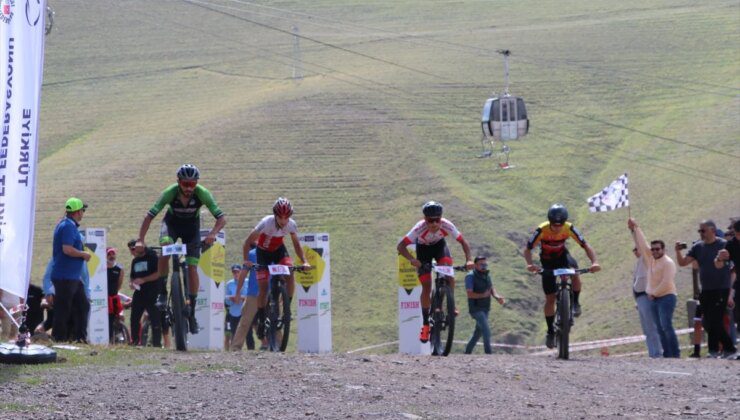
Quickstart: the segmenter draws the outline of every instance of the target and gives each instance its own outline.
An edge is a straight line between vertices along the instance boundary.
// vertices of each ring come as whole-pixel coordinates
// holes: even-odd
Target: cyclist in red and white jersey
[[[443,207],[439,202],[429,201],[422,207],[424,218],[415,225],[397,245],[398,252],[407,259],[417,270],[422,287],[422,291],[420,299],[422,310],[423,324],[420,335],[420,341],[425,343],[429,340],[430,332],[429,319],[431,303],[431,263],[433,259],[440,265],[453,265],[453,260],[445,240],[449,236],[460,242],[465,255],[467,268],[471,270],[474,266],[471,255],[469,244],[453,223],[442,217]],[[415,243],[417,258],[413,257],[406,247]],[[450,277],[448,280],[453,293],[455,284],[454,277]]]
[[[243,248],[244,268],[251,268],[253,263],[249,261],[248,256],[252,242],[257,244],[256,250],[257,264],[265,266],[273,264],[292,266],[293,262],[283,242],[284,236],[290,236],[296,254],[300,259],[305,270],[310,268],[300,244],[296,222],[291,217],[294,211],[288,198],[279,197],[273,205],[273,215],[265,216],[250,233],[244,242]],[[257,318],[264,321],[265,313],[264,309],[266,305],[269,274],[267,270],[260,270],[256,272],[259,289]],[[292,271],[287,284],[288,297],[292,299],[295,287],[294,275]],[[248,270],[244,269],[240,272],[237,282],[237,290],[241,290],[244,280],[248,274]]]

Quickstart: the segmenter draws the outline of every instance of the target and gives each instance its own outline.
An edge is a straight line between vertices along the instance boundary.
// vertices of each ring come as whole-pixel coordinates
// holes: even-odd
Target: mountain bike
[[[558,358],[565,360],[569,359],[569,336],[571,328],[574,326],[573,305],[572,277],[577,274],[584,274],[590,272],[590,268],[579,269],[567,268],[562,268],[553,270],[543,269],[538,272],[539,275],[548,274],[557,277],[556,309],[554,329],[558,351]]]
[[[432,296],[429,325],[430,323],[430,340],[432,355],[441,356],[448,356],[452,346],[454,337],[455,319],[456,318],[453,292],[448,282],[448,278],[454,277],[454,271],[468,271],[465,266],[444,266],[434,264],[432,267],[435,274],[435,282]]]
[[[123,311],[125,307],[121,301],[119,295],[108,296],[109,317],[112,317],[110,336],[110,344],[114,345],[121,344],[129,344],[131,340],[129,329],[125,326],[125,319]]]
[[[290,276],[291,272],[303,270],[303,266],[269,265],[267,266],[256,264],[252,268],[258,270],[268,270],[270,274],[268,293],[265,309],[265,314],[264,321],[258,319],[258,331],[263,331],[267,340],[269,350],[275,352],[284,352],[288,344],[291,319],[292,316],[290,307],[291,301],[288,295],[286,284]]]
[[[173,256],[172,261],[172,269],[170,286],[168,295],[164,305],[160,309],[165,315],[164,321],[169,323],[175,339],[175,348],[179,351],[187,351],[187,335],[189,331],[188,321],[190,313],[190,309],[186,304],[184,292],[188,290],[188,265],[185,258],[186,252],[186,246],[182,244],[174,244],[161,247],[150,247],[153,249],[161,251],[161,256]]]

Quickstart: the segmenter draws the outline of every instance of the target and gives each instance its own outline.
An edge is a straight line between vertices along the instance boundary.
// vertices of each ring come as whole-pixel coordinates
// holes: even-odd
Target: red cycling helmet
[[[293,213],[293,209],[291,204],[288,199],[283,197],[279,197],[275,202],[273,206],[273,214],[276,216],[286,217],[290,217]]]

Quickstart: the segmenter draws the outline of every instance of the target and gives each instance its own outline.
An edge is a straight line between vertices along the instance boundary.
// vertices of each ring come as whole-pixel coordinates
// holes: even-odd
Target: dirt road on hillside
[[[645,358],[581,357],[565,362],[550,357],[498,355],[488,356],[451,355],[448,359],[397,355],[313,355],[256,353],[252,352],[237,354],[206,353],[142,352],[142,357],[127,366],[97,367],[92,362],[82,368],[72,368],[57,364],[2,384],[0,417],[39,419],[54,418],[123,418],[129,419],[170,418],[360,418],[364,419],[515,418],[675,417],[684,418],[735,418],[740,410],[740,362],[704,359],[652,360]]]

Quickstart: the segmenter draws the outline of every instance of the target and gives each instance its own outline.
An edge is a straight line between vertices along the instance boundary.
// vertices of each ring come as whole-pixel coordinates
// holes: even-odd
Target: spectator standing
[[[663,350],[663,357],[672,358],[680,358],[680,351],[678,341],[672,321],[677,301],[677,293],[675,283],[677,268],[675,262],[669,257],[665,255],[665,243],[661,240],[652,240],[649,245],[642,231],[635,220],[631,218],[628,221],[628,227],[633,233],[633,239],[648,270],[648,279],[645,291],[649,300],[654,322],[658,332]]]
[[[107,276],[107,295],[108,303],[109,325],[109,332],[111,340],[113,336],[113,324],[119,315],[124,310],[118,294],[122,285],[124,276],[124,269],[122,265],[117,262],[117,252],[116,248],[108,247],[106,250]]]
[[[255,318],[258,308],[258,298],[259,290],[255,270],[251,270],[252,265],[256,264],[257,261],[255,244],[250,244],[250,250],[248,254],[248,264],[241,269],[245,270],[249,270],[246,299],[242,307],[240,320],[232,339],[231,346],[231,351],[240,351],[246,337],[247,347],[249,350],[253,350],[255,346],[254,339],[249,340],[252,335],[252,327],[256,320]],[[258,332],[258,338],[262,340],[262,344],[259,350],[267,350],[264,334]],[[239,286],[237,277],[237,287]]]
[[[740,321],[740,307],[737,303],[738,295],[738,289],[740,289],[740,283],[737,279],[740,263],[740,220],[736,220],[731,226],[726,234],[725,238],[727,242],[724,249],[719,252],[715,261],[715,267],[720,269],[730,261],[733,273],[734,271],[734,280],[730,298],[728,298],[728,307],[734,307],[734,321]]]
[[[82,272],[86,262],[91,258],[90,254],[84,251],[82,238],[78,228],[88,206],[78,198],[72,197],[67,200],[65,205],[66,215],[57,225],[54,231],[53,242],[53,261],[51,273],[51,279],[55,292],[54,304],[55,310],[53,328],[53,337],[55,341],[66,341],[68,337],[68,325],[74,313],[73,321],[75,326],[74,336],[77,341],[83,341],[86,335],[87,311],[83,309],[89,305],[82,280]]]
[[[505,302],[503,297],[499,296],[494,287],[491,278],[486,257],[482,256],[477,256],[474,260],[474,269],[465,277],[465,283],[468,299],[469,313],[476,323],[474,331],[465,349],[465,354],[471,354],[473,349],[481,337],[483,338],[484,353],[488,354],[492,353],[490,341],[490,329],[488,323],[488,316],[491,305],[491,297],[494,297],[502,306]]]
[[[134,239],[128,242],[128,247],[134,258],[131,263],[130,276],[130,285],[135,291],[132,297],[130,331],[133,344],[145,344],[140,342],[140,324],[142,315],[145,310],[151,323],[152,333],[152,346],[161,348],[161,339],[162,333],[160,312],[156,307],[156,302],[160,289],[158,267],[158,255],[154,250],[148,247],[136,247],[138,241]]]
[[[632,287],[635,300],[643,333],[646,337],[646,343],[649,357],[654,358],[662,358],[663,350],[652,313],[650,300],[646,292],[648,276],[648,268],[644,260],[641,256],[640,249],[635,246],[633,252],[636,258],[633,274],[633,283]]]
[[[247,296],[249,282],[243,283],[241,294],[236,291],[238,274],[241,270],[241,265],[237,264],[231,265],[232,279],[227,282],[225,288],[225,298],[224,303],[227,309],[225,320],[225,349],[230,349],[231,337],[234,336],[241,317],[242,308]],[[252,337],[252,349],[254,346],[254,342]]]
[[[682,255],[682,250],[685,246],[678,242],[675,247],[678,264],[683,267],[697,261],[699,265],[701,287],[700,302],[703,314],[704,326],[708,336],[709,357],[725,357],[732,358],[736,356],[736,348],[732,342],[724,326],[723,319],[727,307],[730,290],[730,270],[728,264],[716,264],[722,267],[718,268],[715,264],[719,254],[726,247],[726,241],[716,236],[716,224],[710,220],[706,220],[700,223],[698,231],[702,240],[694,242],[686,257]],[[724,353],[720,354],[720,344]]]

